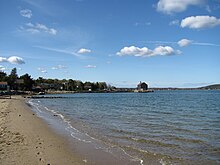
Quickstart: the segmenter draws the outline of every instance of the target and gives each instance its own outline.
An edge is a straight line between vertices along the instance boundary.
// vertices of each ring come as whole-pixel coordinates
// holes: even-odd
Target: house
[[[8,84],[7,82],[0,82],[0,90],[7,90]]]
[[[145,82],[141,82],[140,80],[140,82],[137,86],[137,90],[139,91],[143,91],[148,90],[148,86]]]

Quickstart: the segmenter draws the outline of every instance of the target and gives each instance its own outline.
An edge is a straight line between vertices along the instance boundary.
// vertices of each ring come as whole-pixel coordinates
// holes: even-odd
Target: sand
[[[21,165],[33,165],[37,164],[41,165],[70,165],[68,164],[74,165],[85,164],[81,158],[69,148],[67,143],[63,137],[61,137],[51,130],[45,122],[34,114],[32,110],[28,106],[23,98],[15,95],[12,99],[0,99],[0,164],[5,165],[14,165],[12,164]]]

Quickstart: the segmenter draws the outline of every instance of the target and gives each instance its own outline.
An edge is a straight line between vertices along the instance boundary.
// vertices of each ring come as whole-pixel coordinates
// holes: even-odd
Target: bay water
[[[33,110],[37,112],[38,116],[44,118],[56,130],[62,134],[66,134],[75,141],[79,141],[79,148],[84,145],[84,148],[81,154],[85,154],[85,162],[91,161],[95,164],[191,164],[220,164],[220,90],[178,90],[174,91],[156,91],[152,93],[88,93],[66,94],[54,95],[57,96],[62,96],[62,98],[48,99],[30,99],[28,104],[32,105]],[[103,163],[102,152],[104,158],[107,154],[112,155],[110,159],[105,158],[108,163]],[[89,150],[92,156],[85,151]],[[53,95],[46,95],[52,97]]]

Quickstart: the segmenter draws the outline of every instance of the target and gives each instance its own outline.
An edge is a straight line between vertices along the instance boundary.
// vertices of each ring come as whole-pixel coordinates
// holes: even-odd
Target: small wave
[[[74,133],[71,133],[71,137],[72,137],[80,141],[87,143],[91,143],[91,141],[86,141],[88,140],[81,139],[75,136],[74,137]]]
[[[140,139],[132,137],[122,136],[111,136],[111,137],[120,139],[124,139],[129,141],[130,140],[138,143],[142,143],[151,144],[161,147],[166,147],[175,148],[179,147],[178,145],[166,143],[159,141],[152,140],[146,139]]]
[[[114,132],[119,133],[130,135],[136,135],[138,133],[132,132],[131,132],[123,130],[119,129],[121,130],[115,129],[109,129]]]
[[[130,160],[135,161],[139,161],[141,165],[143,165],[143,162],[145,162],[141,159],[135,156],[133,156],[129,154],[122,148],[120,148],[124,153],[125,154],[131,158],[133,158]]]
[[[198,144],[205,144],[205,142],[199,139],[191,139],[180,137],[174,136],[173,139],[174,140],[181,142],[184,142]]]
[[[174,144],[164,143],[159,141],[144,139],[130,138],[127,139],[130,139],[139,143],[143,143],[152,144],[159,146],[167,147],[171,147],[174,148],[172,147],[177,147],[179,146]]]
[[[34,110],[36,110],[41,113],[42,113],[42,112],[39,107],[39,104],[31,102],[33,101],[31,100],[29,100],[28,103],[36,109]]]

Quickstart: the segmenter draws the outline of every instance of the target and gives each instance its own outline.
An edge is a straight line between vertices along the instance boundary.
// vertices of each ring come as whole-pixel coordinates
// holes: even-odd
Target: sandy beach
[[[24,99],[18,96],[14,97],[11,99],[0,99],[0,164],[9,165],[16,164],[20,165],[31,164],[45,164],[43,165],[66,164],[64,165],[72,164],[76,165],[80,164],[84,164],[83,160],[72,151],[68,146],[65,139],[55,134],[42,119],[38,118],[31,110],[26,103]]]

